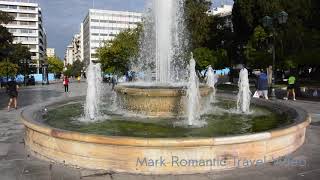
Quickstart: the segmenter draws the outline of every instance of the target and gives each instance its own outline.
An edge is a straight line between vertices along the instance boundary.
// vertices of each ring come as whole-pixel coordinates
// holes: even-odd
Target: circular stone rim
[[[261,133],[246,135],[231,136],[227,137],[197,138],[139,138],[129,137],[107,136],[79,133],[53,128],[37,121],[38,116],[42,114],[37,113],[45,105],[36,105],[25,110],[21,114],[21,119],[26,127],[25,140],[26,146],[30,153],[36,157],[44,160],[63,164],[78,168],[84,168],[100,170],[106,170],[107,172],[126,173],[149,175],[190,174],[194,174],[228,170],[238,168],[243,168],[248,166],[235,166],[232,160],[236,159],[265,160],[264,163],[269,162],[289,154],[295,151],[302,146],[305,141],[306,128],[312,119],[303,109],[274,102],[266,105],[279,105],[275,111],[279,110],[290,113],[295,121],[293,124]],[[156,167],[150,166],[138,166],[138,159],[145,157],[150,158],[155,160],[160,157],[169,158],[175,155],[182,158],[193,159],[198,158],[224,160],[227,162],[226,166],[198,166],[192,167],[160,166]],[[262,100],[253,100],[255,104],[266,103]],[[54,103],[48,103],[47,106],[54,105]],[[57,106],[64,101],[57,102]],[[77,99],[70,98],[68,101]]]
[[[268,105],[278,105],[281,107],[278,110],[286,108],[288,112],[292,114],[294,113],[297,115],[293,118],[294,122],[288,125],[262,132],[259,133],[229,136],[213,137],[203,137],[171,138],[144,138],[140,137],[118,136],[108,136],[85,133],[78,132],[55,128],[43,123],[38,120],[35,120],[31,118],[40,109],[28,108],[21,112],[21,119],[23,123],[26,127],[34,130],[38,132],[58,138],[63,138],[61,139],[80,141],[92,143],[116,145],[145,146],[155,147],[160,146],[188,147],[210,145],[224,145],[238,143],[245,143],[247,142],[263,140],[285,135],[307,127],[311,122],[311,116],[304,110],[300,108],[278,102],[273,102],[257,99],[253,99],[253,104],[261,105],[265,107]],[[46,107],[49,105],[51,106],[55,104],[64,104],[60,102],[49,104]],[[74,98],[75,100],[80,98]]]

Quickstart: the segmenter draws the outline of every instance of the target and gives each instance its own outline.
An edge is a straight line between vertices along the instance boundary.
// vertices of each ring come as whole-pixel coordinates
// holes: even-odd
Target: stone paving
[[[288,101],[284,103],[291,103],[295,105],[306,109],[313,116],[313,121],[307,132],[306,142],[300,149],[286,158],[281,164],[269,163],[260,166],[221,172],[215,172],[206,174],[186,175],[145,176],[141,175],[122,174],[112,174],[102,171],[93,171],[82,169],[77,169],[36,159],[28,154],[25,149],[23,140],[24,132],[24,128],[19,119],[19,116],[22,109],[33,104],[40,103],[44,101],[50,101],[85,95],[86,89],[85,83],[72,83],[70,86],[70,93],[64,94],[62,84],[57,84],[21,89],[19,96],[19,109],[8,112],[6,109],[7,97],[3,89],[0,90],[0,180],[79,180],[77,179],[91,180],[147,180],[151,179],[156,180],[200,180],[231,179],[229,180],[248,179],[268,180],[272,179],[285,180],[287,179],[318,180],[320,176],[320,102],[298,101]],[[285,160],[293,160],[291,159],[299,160],[307,163],[299,165],[288,165]]]

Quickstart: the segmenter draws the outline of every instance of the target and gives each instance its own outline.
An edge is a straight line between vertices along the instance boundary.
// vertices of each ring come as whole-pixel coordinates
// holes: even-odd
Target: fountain
[[[143,82],[120,84],[115,88],[117,109],[112,101],[101,107],[100,65],[90,62],[87,98],[80,97],[29,107],[22,112],[21,119],[26,127],[25,140],[26,146],[33,155],[42,159],[82,168],[105,170],[111,172],[120,172],[142,174],[187,174],[202,173],[246,167],[234,162],[243,159],[253,162],[259,161],[268,162],[291,153],[298,149],[304,143],[306,129],[310,122],[310,117],[304,110],[275,101],[269,101],[254,99],[250,102],[248,72],[245,68],[240,72],[238,100],[231,94],[217,94],[218,104],[206,103],[211,96],[215,80],[209,80],[207,85],[199,84],[195,66],[195,59],[191,56],[189,67],[185,61],[186,52],[184,51],[186,43],[183,38],[184,31],[183,12],[184,0],[153,0],[152,9],[146,19],[145,33],[141,41],[141,54],[136,63],[132,63],[132,68],[146,75]],[[103,95],[109,97],[114,92]],[[229,111],[238,107],[239,111]],[[211,111],[201,111],[205,108]],[[209,74],[208,79],[214,78]],[[44,108],[48,109],[44,115]],[[158,164],[159,160],[164,164]]]
[[[196,65],[196,63],[194,59],[192,53],[189,67],[189,72],[190,74],[187,93],[186,95],[188,99],[187,104],[188,102],[187,106],[188,110],[187,109],[188,117],[188,125],[191,126],[195,125],[200,119],[200,101],[199,82],[198,76],[197,76],[195,67]]]
[[[152,76],[149,72],[155,72],[156,76],[154,82],[142,82],[117,85],[116,90],[118,99],[119,107],[127,111],[137,114],[147,115],[151,117],[163,116],[162,117],[184,116],[184,114],[190,114],[187,116],[199,116],[192,113],[192,107],[200,108],[201,104],[188,103],[187,93],[193,91],[198,91],[197,86],[195,90],[187,89],[190,84],[188,82],[190,78],[196,78],[195,69],[188,71],[185,59],[183,58],[186,52],[182,51],[187,45],[184,35],[184,22],[183,15],[184,0],[179,0],[175,1],[169,0],[153,0],[152,8],[153,10],[146,19],[146,26],[142,40],[141,52],[140,57],[136,64],[133,61],[133,69],[139,72],[143,72],[148,76]],[[212,89],[207,86],[200,86],[200,93],[195,95],[205,97],[210,96]],[[189,78],[190,72],[194,73]],[[156,38],[151,38],[152,34]],[[156,27],[151,29],[149,26]],[[199,101],[197,99],[195,103]]]
[[[250,90],[250,87],[248,75],[248,71],[246,68],[242,68],[239,75],[238,87],[239,85],[239,91],[237,97],[237,110],[240,112],[246,113],[250,113],[250,106],[251,96],[252,94]]]
[[[216,75],[213,70],[211,66],[209,66],[207,70],[206,78],[206,82],[207,86],[211,87],[213,91],[211,96],[210,97],[210,103],[215,103],[216,99],[216,88],[215,86],[218,80]]]
[[[101,92],[101,82],[102,84],[101,69],[100,64],[95,64],[94,62],[90,62],[90,63],[87,70],[87,84],[88,84],[86,101],[85,108],[85,118],[81,120],[86,121],[89,119],[91,121],[97,120],[97,119],[100,115],[100,109],[99,104],[100,106]]]

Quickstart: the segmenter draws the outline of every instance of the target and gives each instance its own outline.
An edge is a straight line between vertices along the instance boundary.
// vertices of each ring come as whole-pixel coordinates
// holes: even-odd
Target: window
[[[11,5],[9,5],[9,9],[17,9],[17,6]]]
[[[25,13],[21,13],[20,12],[19,17],[24,18],[36,18],[36,14],[29,14]]]
[[[37,25],[36,24],[36,22],[20,21],[20,25],[33,26]]]
[[[16,29],[9,29],[7,30],[11,33],[14,33],[18,30]]]
[[[97,58],[97,54],[91,54],[91,58]]]
[[[17,17],[17,13],[8,13],[9,15],[15,18]]]
[[[21,6],[20,5],[19,9],[24,10],[35,10],[36,8],[35,7]]]
[[[99,22],[99,20],[95,19],[91,19],[91,22]]]
[[[0,8],[3,9],[17,9],[17,6],[11,5],[0,5]]]
[[[13,21],[8,23],[10,25],[17,25],[19,23],[17,21]]]

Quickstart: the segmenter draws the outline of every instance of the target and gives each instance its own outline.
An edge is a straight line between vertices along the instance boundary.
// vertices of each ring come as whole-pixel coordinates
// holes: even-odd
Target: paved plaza
[[[21,89],[19,99],[19,109],[7,112],[6,108],[7,98],[4,89],[0,90],[0,174],[0,180],[75,180],[79,179],[90,180],[131,180],[146,179],[163,180],[167,179],[178,180],[189,180],[244,179],[253,179],[264,180],[277,179],[281,180],[290,179],[311,179],[318,180],[320,175],[320,102],[300,101],[287,101],[284,103],[291,103],[308,111],[312,117],[312,123],[307,132],[306,142],[298,151],[283,159],[283,163],[270,163],[254,167],[221,172],[216,172],[207,174],[185,175],[174,176],[169,175],[161,176],[148,176],[125,174],[117,174],[101,171],[94,171],[82,169],[77,169],[50,162],[43,161],[29,155],[24,146],[24,127],[19,118],[20,112],[25,108],[45,101],[47,102],[65,99],[73,97],[86,95],[86,83],[72,83],[70,87],[70,92],[65,94],[61,84],[54,84],[47,86],[38,86]],[[298,160],[306,164],[299,164],[285,163],[287,160]],[[110,86],[105,90],[110,91]]]

